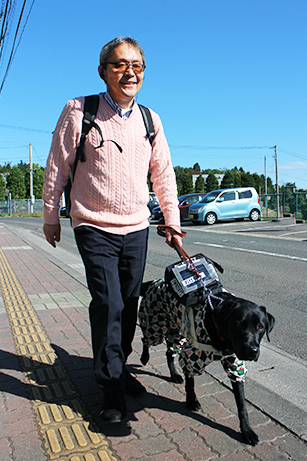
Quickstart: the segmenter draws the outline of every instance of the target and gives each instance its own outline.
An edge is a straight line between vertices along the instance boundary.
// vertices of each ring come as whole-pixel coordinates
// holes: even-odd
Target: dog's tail
[[[143,282],[141,286],[141,289],[140,296],[144,296],[144,295],[147,291],[149,287],[152,283],[152,281],[147,281],[149,282]]]

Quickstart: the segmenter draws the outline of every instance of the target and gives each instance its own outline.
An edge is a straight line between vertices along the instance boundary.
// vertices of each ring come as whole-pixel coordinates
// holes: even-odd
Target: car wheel
[[[251,212],[249,217],[251,221],[257,221],[259,220],[260,214],[258,210],[257,209],[253,209]]]
[[[211,225],[212,225],[216,222],[217,218],[215,214],[216,213],[210,212],[206,215],[205,220],[206,224]]]

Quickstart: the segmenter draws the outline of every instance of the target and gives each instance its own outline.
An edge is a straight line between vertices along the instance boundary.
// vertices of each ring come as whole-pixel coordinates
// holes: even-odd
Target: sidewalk
[[[129,360],[130,369],[146,387],[148,392],[143,397],[127,399],[128,411],[127,424],[111,426],[104,425],[99,418],[102,401],[101,393],[95,382],[92,367],[88,311],[89,295],[82,276],[74,277],[72,272],[64,271],[35,244],[31,245],[8,227],[0,226],[0,339],[1,392],[0,397],[0,445],[1,461],[42,461],[49,460],[72,461],[203,461],[207,460],[244,461],[261,460],[266,461],[307,460],[307,444],[254,406],[248,405],[251,424],[260,437],[260,444],[255,448],[242,443],[233,395],[226,387],[207,373],[196,379],[196,392],[203,408],[203,412],[195,413],[185,410],[185,386],[170,383],[163,346],[152,349],[150,363],[145,367],[140,366],[141,334],[138,328],[134,343],[134,351]]]

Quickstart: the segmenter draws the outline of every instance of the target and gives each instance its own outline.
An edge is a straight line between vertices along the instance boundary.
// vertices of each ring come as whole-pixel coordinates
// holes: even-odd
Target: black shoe
[[[104,399],[105,400],[103,408],[100,414],[102,418],[102,420],[111,424],[118,423],[122,422],[127,416],[127,411],[125,397],[125,391],[121,390],[110,392],[105,392]]]
[[[130,374],[126,368],[125,369],[125,376],[126,382],[125,391],[127,395],[135,397],[141,394],[146,392],[146,388],[134,377]]]

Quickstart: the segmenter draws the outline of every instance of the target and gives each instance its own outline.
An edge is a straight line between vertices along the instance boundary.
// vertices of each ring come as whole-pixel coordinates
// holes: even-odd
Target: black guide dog
[[[230,350],[236,358],[242,361],[257,361],[260,353],[260,343],[265,333],[269,342],[269,334],[273,329],[275,322],[274,317],[268,313],[265,307],[235,296],[225,291],[220,292],[210,298],[211,306],[196,306],[195,312],[199,311],[196,307],[202,307],[203,324],[211,344],[216,351],[221,351],[228,355]],[[176,369],[174,362],[174,350],[171,346],[174,332],[174,325],[178,325],[178,318],[174,319],[172,314],[180,308],[186,309],[175,299],[175,309],[172,303],[172,295],[162,279],[157,289],[157,281],[142,283],[142,299],[139,312],[140,323],[143,333],[143,352],[141,358],[142,365],[146,365],[149,359],[149,346],[160,344],[165,340],[167,345],[166,356],[172,382],[182,383],[183,379]],[[246,407],[244,391],[244,379],[231,380],[240,422],[240,428],[246,443],[254,446],[259,442],[259,438],[250,425]],[[186,402],[187,408],[197,412],[201,407],[194,390],[194,377],[183,367],[185,378]],[[149,330],[155,322],[154,341],[150,340]],[[161,318],[163,327],[157,336],[157,328],[161,326]],[[179,353],[180,358],[185,347],[186,342]]]

